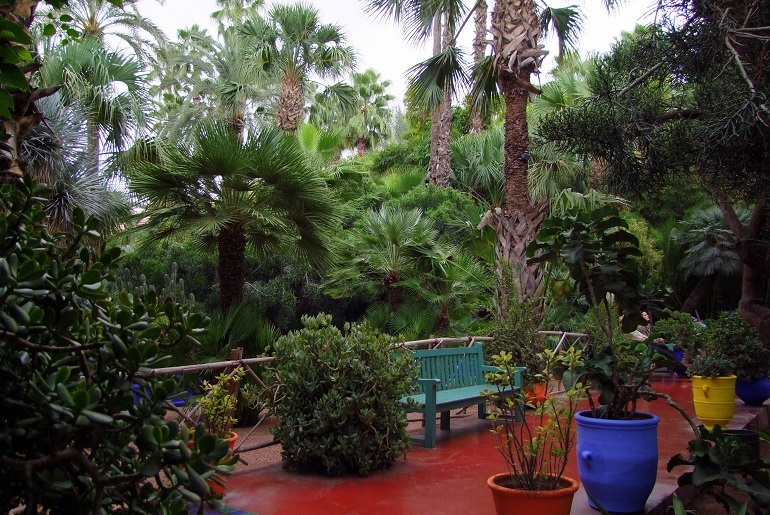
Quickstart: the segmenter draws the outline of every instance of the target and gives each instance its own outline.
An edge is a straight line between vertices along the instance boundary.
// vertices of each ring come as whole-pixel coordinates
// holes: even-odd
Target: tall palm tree
[[[262,253],[272,249],[288,251],[323,265],[330,260],[330,235],[338,222],[338,207],[320,176],[310,170],[296,139],[273,129],[265,129],[259,133],[249,132],[244,136],[234,133],[227,124],[215,123],[200,127],[192,144],[160,149],[159,158],[136,163],[131,171],[131,188],[145,203],[146,211],[140,215],[143,223],[152,229],[152,240],[160,240],[182,232],[190,233],[199,238],[202,245],[217,249],[220,286],[220,307],[223,312],[241,298],[245,282],[245,253],[247,245]]]
[[[167,44],[167,37],[159,27],[140,13],[138,9],[138,0],[122,0],[122,8],[106,0],[68,0],[63,7],[55,11],[57,19],[61,15],[67,15],[72,19],[66,22],[70,27],[80,32],[83,38],[95,38],[104,44],[106,35],[110,35],[118,38],[131,49],[134,55],[139,59],[149,58],[155,47]]]
[[[224,30],[217,39],[208,34],[206,30],[195,26],[178,31],[179,41],[166,46],[158,55],[159,66],[156,71],[159,84],[157,93],[162,96],[164,103],[161,113],[160,135],[176,140],[188,141],[195,132],[188,130],[213,118],[229,125],[234,132],[242,133],[247,126],[260,126],[259,116],[274,92],[260,66],[247,56],[247,42],[234,30]]]
[[[101,166],[103,143],[106,147],[109,157],[121,150],[134,139],[140,136],[145,129],[148,106],[147,86],[141,64],[133,58],[105,49],[99,40],[90,37],[62,46],[54,46],[46,49],[44,62],[37,77],[40,84],[49,87],[61,84],[60,100],[66,104],[76,105],[86,114],[89,153],[97,166]]]
[[[465,9],[464,3],[460,0],[367,0],[368,10],[374,14],[391,18],[397,23],[403,23],[408,38],[416,42],[421,42],[432,36],[433,43],[433,56],[429,62],[431,67],[437,67],[443,69],[436,74],[443,76],[448,67],[450,72],[439,85],[435,79],[431,81],[429,94],[414,94],[414,89],[410,88],[406,95],[417,104],[431,109],[431,146],[427,180],[444,188],[450,184],[450,164],[451,100],[455,75],[450,69],[460,64],[461,56],[454,45],[455,30]],[[415,81],[419,81],[420,65],[409,70],[415,75]]]
[[[362,73],[353,73],[353,87],[356,97],[357,113],[348,120],[347,127],[349,140],[355,147],[359,156],[363,155],[366,150],[376,147],[381,141],[390,136],[390,113],[389,104],[395,97],[385,92],[391,81],[380,81],[380,75],[371,68]]]
[[[311,73],[323,78],[334,78],[351,69],[355,61],[355,50],[346,44],[346,38],[340,26],[320,23],[318,12],[315,8],[301,4],[289,5],[274,5],[264,18],[257,16],[250,16],[238,30],[250,44],[249,52],[261,62],[264,70],[274,73],[280,82],[276,115],[279,127],[287,132],[295,132],[302,121],[304,110],[304,96]]]
[[[473,43],[473,62],[474,66],[480,65],[484,57],[486,49],[488,6],[486,0],[477,0],[474,15],[475,29]],[[472,104],[471,109],[469,132],[474,133],[478,133],[482,131],[484,122],[484,118],[480,106]]]
[[[736,238],[718,207],[714,206],[709,208],[696,211],[690,219],[681,222],[681,231],[677,237],[685,255],[679,265],[686,278],[698,277],[698,281],[683,304],[681,311],[693,314],[716,280],[720,276],[735,276],[744,268],[736,250]],[[751,215],[749,210],[736,208],[736,214],[743,227],[747,226]]]

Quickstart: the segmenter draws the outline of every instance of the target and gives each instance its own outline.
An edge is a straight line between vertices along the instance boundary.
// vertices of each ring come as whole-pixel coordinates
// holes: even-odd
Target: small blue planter
[[[614,513],[636,513],[644,510],[646,501],[655,486],[658,461],[657,428],[659,420],[656,415],[645,413],[636,413],[643,419],[635,420],[608,420],[592,418],[590,410],[576,414],[577,428],[577,446],[578,468],[581,481],[589,497],[589,503],[593,509],[597,509],[596,503],[609,512]]]
[[[756,379],[746,380],[738,378],[736,382],[736,396],[743,401],[746,405],[753,406],[762,406],[765,401],[770,397],[770,378],[766,377]]]

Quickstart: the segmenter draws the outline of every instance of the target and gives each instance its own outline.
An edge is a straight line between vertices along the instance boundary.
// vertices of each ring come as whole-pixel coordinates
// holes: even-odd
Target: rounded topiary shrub
[[[291,332],[276,342],[274,352],[276,363],[273,386],[277,392],[274,410],[281,420],[272,432],[283,448],[282,455],[284,466],[290,469],[318,471],[332,475],[355,473],[365,475],[374,470],[391,465],[408,447],[409,439],[406,429],[406,415],[398,400],[408,393],[417,375],[413,360],[407,351],[394,349],[392,338],[378,334],[367,324],[346,324],[344,332],[331,325],[331,315],[320,314],[316,317],[302,317],[303,329]]]

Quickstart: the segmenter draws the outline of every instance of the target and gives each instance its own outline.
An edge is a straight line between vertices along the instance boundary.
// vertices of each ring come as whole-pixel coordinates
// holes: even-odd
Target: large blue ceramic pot
[[[657,428],[659,420],[657,416],[647,413],[637,413],[638,420],[609,420],[593,418],[590,411],[583,411],[576,414],[577,428],[577,446],[578,468],[581,481],[589,498],[589,504],[596,509],[596,505],[591,499],[595,500],[602,508],[613,513],[636,513],[644,510],[646,501],[653,489],[656,479],[658,460]]]
[[[746,405],[753,406],[761,406],[770,396],[770,378],[766,377],[756,379],[746,380],[738,378],[736,382],[736,396],[743,401]]]

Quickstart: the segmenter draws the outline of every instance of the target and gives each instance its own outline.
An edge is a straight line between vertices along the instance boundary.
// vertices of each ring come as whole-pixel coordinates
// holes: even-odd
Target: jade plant
[[[485,393],[492,407],[489,417],[493,424],[493,433],[497,448],[506,463],[509,475],[504,486],[524,490],[554,490],[563,487],[562,479],[571,451],[577,442],[573,420],[577,412],[580,399],[584,396],[587,389],[580,383],[575,384],[561,396],[549,395],[543,402],[532,405],[533,411],[523,415],[523,422],[517,422],[525,400],[522,391],[497,399],[498,392],[515,388],[514,377],[519,368],[510,353],[503,351],[493,357],[493,363],[499,371],[486,374],[486,381],[497,389]],[[558,368],[570,370],[583,366],[581,350],[572,347],[557,355],[551,350],[544,350],[539,358],[544,367],[536,371],[534,375],[539,382],[552,385],[551,369]]]
[[[233,425],[238,421],[236,417],[237,399],[237,391],[231,392],[233,385],[238,383],[245,373],[243,368],[237,368],[230,374],[222,373],[217,376],[215,382],[204,381],[203,385],[204,393],[198,400],[199,405],[208,431],[220,438],[227,439],[231,437]]]
[[[205,478],[232,468],[226,461],[227,444],[202,431],[207,443],[192,452],[185,443],[190,439],[186,428],[166,419],[163,403],[176,388],[174,380],[161,380],[145,374],[146,370],[163,366],[166,352],[183,341],[195,342],[207,325],[207,317],[169,299],[160,297],[153,291],[115,291],[113,271],[119,266],[120,249],[104,247],[97,221],[75,208],[68,233],[53,234],[47,229],[45,203],[49,190],[26,177],[0,186],[0,465],[5,473],[0,486],[0,508],[5,512],[26,507],[26,513],[188,513],[187,502],[212,497]]]
[[[393,338],[379,334],[367,324],[345,324],[344,332],[331,324],[331,315],[320,314],[315,317],[302,317],[303,328],[280,338],[274,345],[275,369],[269,385],[274,410],[279,417],[279,424],[271,431],[282,446],[283,465],[289,469],[316,471],[331,475],[353,473],[365,475],[375,470],[390,466],[409,446],[405,411],[399,400],[409,392],[418,372],[408,350],[395,348]]]
[[[707,377],[714,377],[736,375],[741,379],[750,380],[768,376],[770,372],[770,351],[762,345],[757,330],[751,326],[737,313],[722,312],[716,319],[707,321],[707,329],[705,330],[704,355],[694,358],[691,374]]]

